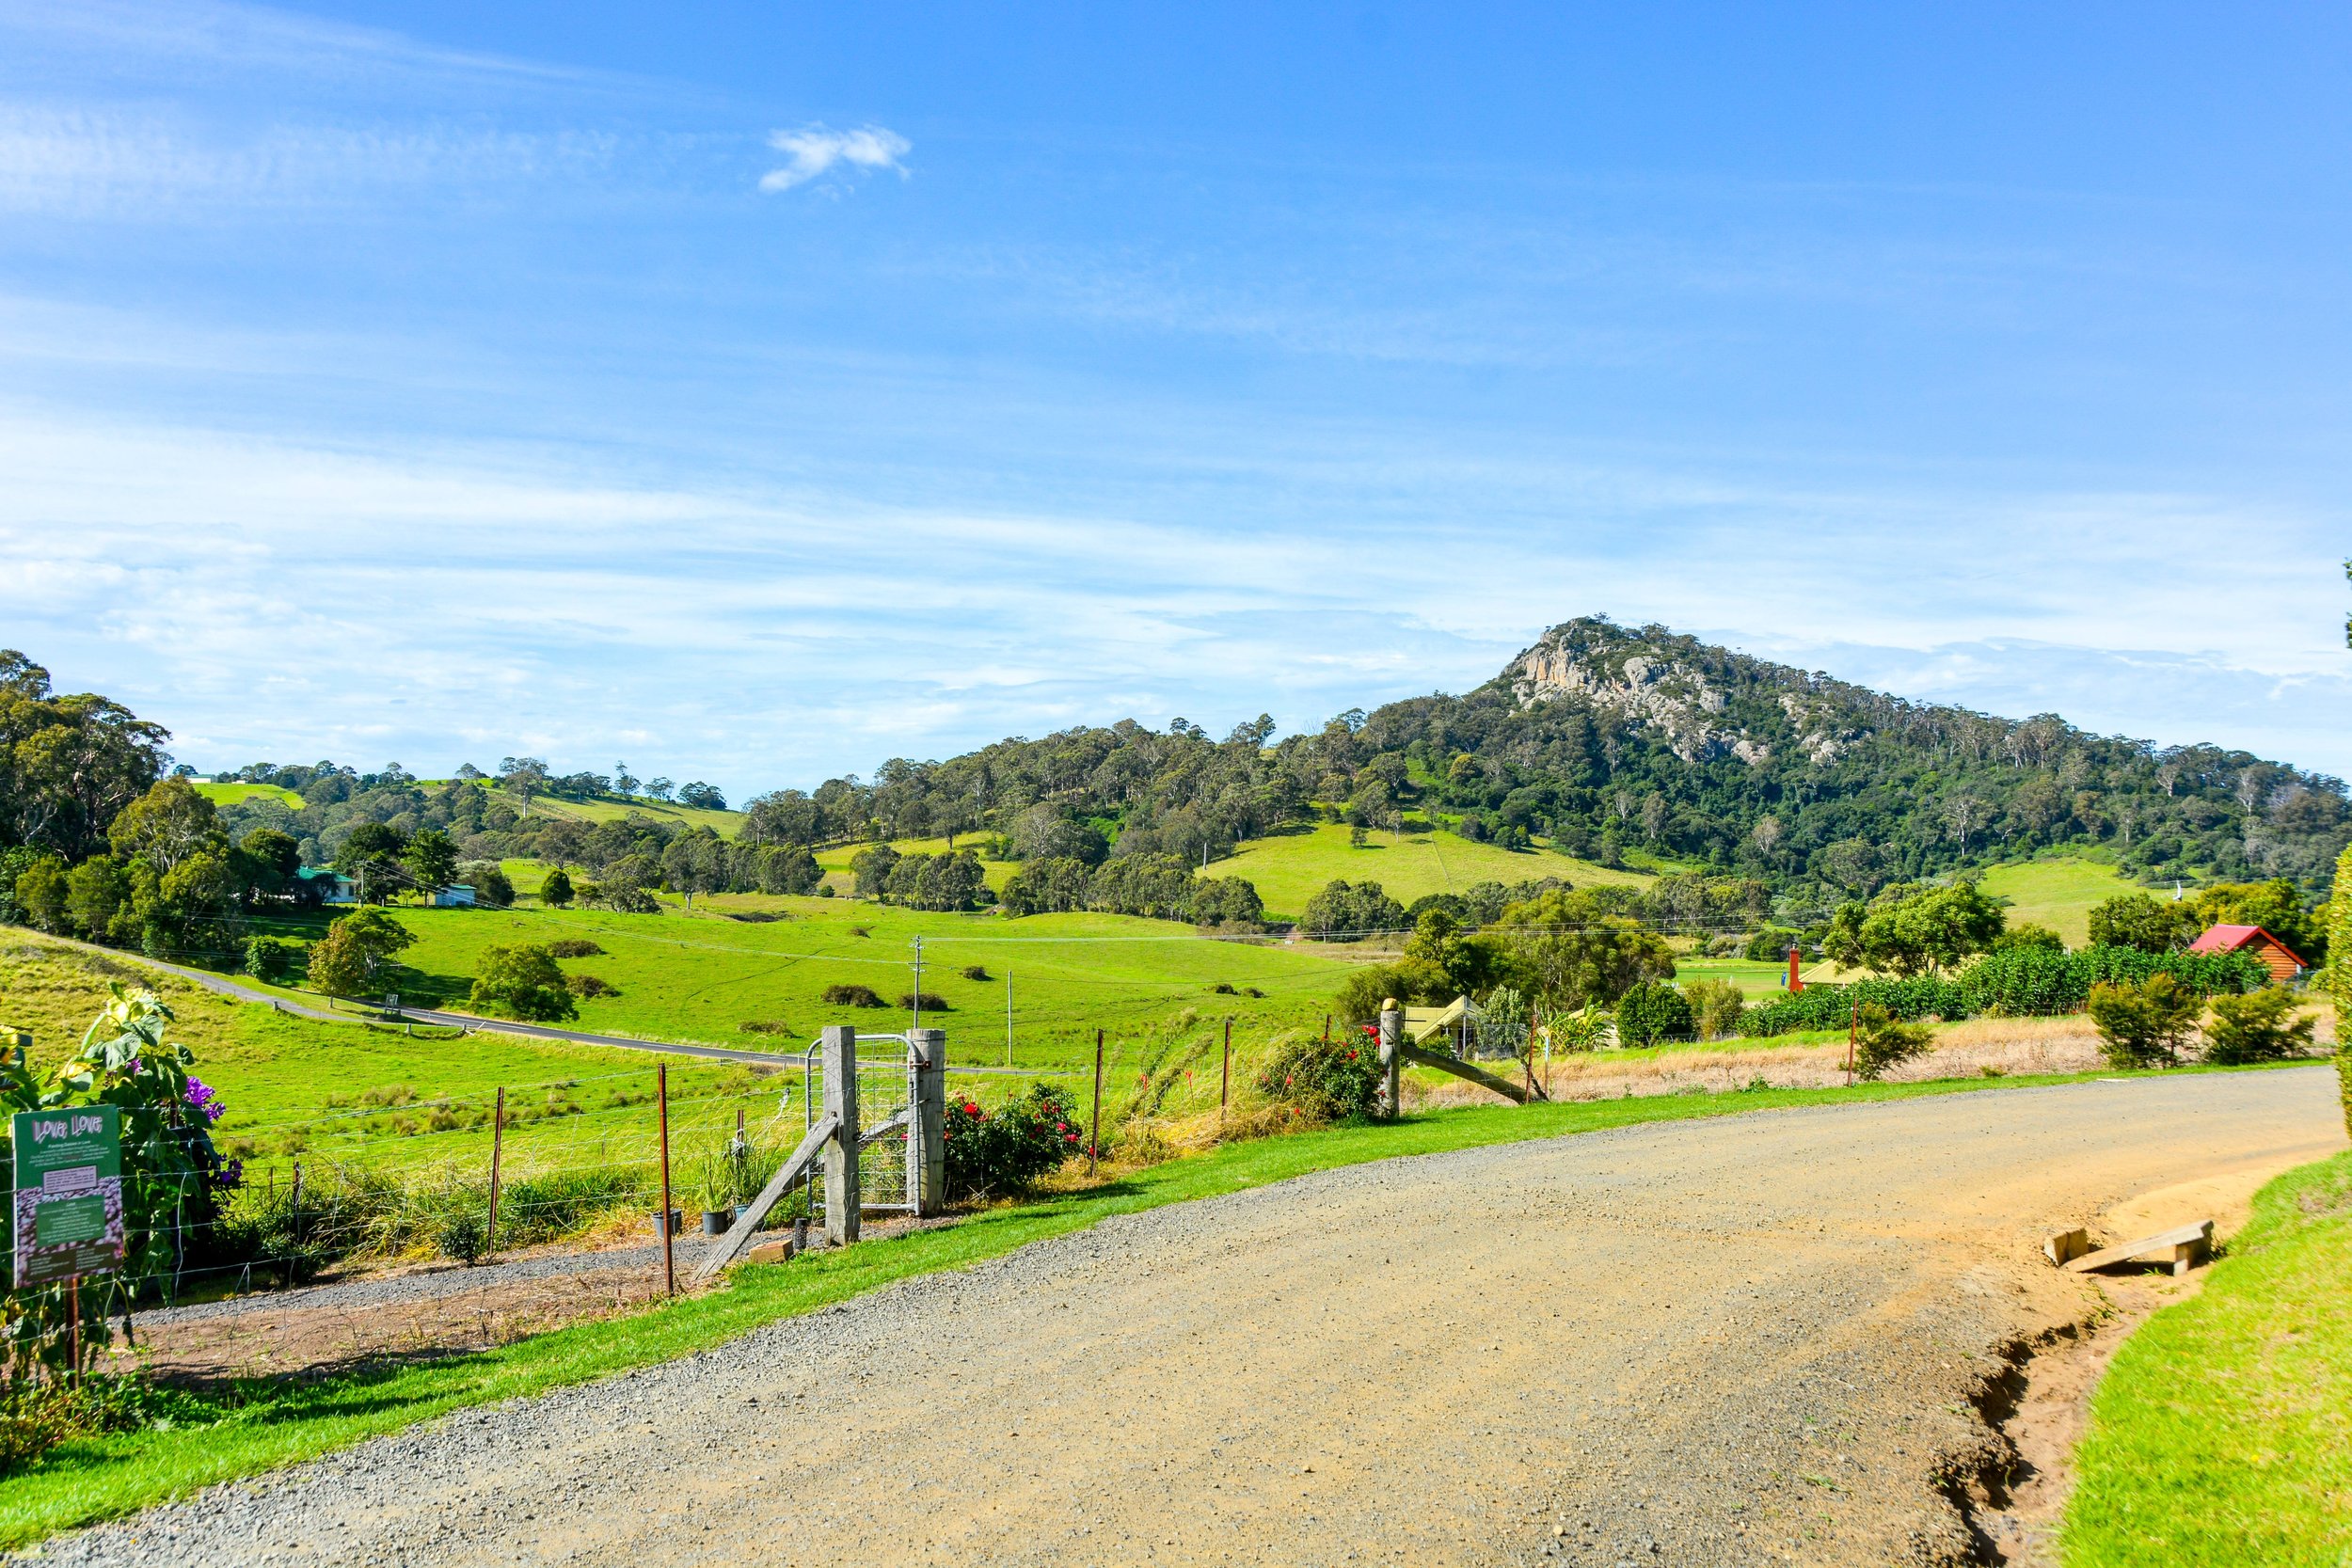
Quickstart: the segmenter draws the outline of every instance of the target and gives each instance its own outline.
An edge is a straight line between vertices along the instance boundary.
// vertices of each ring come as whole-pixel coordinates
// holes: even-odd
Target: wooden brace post
[[[835,1025],[822,1030],[820,1052],[823,1064],[824,1118],[834,1123],[835,1136],[822,1148],[827,1240],[834,1245],[848,1245],[859,1240],[862,1197],[855,1033],[854,1026]]]
[[[699,1286],[748,1252],[766,1216],[805,1175],[818,1152],[834,1145],[839,1126],[829,1113],[816,1121],[795,1150],[750,1205],[745,1208],[723,1237],[713,1247],[696,1270],[691,1282]]]

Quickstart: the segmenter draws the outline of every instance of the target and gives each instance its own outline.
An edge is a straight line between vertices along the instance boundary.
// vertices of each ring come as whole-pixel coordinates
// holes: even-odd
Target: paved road
[[[1962,1563],[1974,1547],[1938,1474],[1966,1477],[2004,1453],[1969,1402],[2004,1367],[2003,1345],[2087,1313],[2096,1287],[2036,1261],[2036,1239],[2139,1193],[2302,1163],[2344,1145],[2332,1073],[2320,1069],[2026,1089],[1749,1115],[1383,1163],[1120,1220],[955,1275],[914,1281],[674,1365],[452,1419],[53,1545],[50,1559],[75,1564],[421,1564],[958,1563]]]

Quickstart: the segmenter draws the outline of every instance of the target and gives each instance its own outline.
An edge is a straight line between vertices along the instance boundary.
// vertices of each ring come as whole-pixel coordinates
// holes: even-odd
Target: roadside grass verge
[[[912,1275],[964,1266],[1121,1214],[1242,1191],[1320,1170],[1375,1161],[1642,1124],[1809,1105],[1906,1100],[1939,1094],[2077,1082],[2076,1077],[1865,1085],[1855,1089],[1756,1091],[1728,1095],[1466,1108],[1412,1116],[1394,1125],[1359,1124],[1238,1144],[1117,1177],[1108,1184],[977,1213],[957,1225],[815,1255],[783,1266],[742,1267],[724,1290],[665,1304],[635,1316],[573,1326],[492,1351],[309,1383],[253,1380],[215,1392],[224,1413],[215,1423],[68,1442],[32,1468],[0,1481],[0,1550],[20,1547],[57,1531],[110,1518],[219,1482],[279,1467],[459,1409],[536,1393],[703,1351],[768,1323],[808,1313]]]
[[[2286,1173],[2257,1194],[2249,1219],[2197,1296],[2156,1312],[2122,1345],[2093,1402],[2090,1430],[2076,1452],[2076,1485],[2066,1512],[2060,1548],[2067,1568],[2161,1562],[2177,1565],[2271,1564],[2335,1568],[2352,1560],[2352,1151]]]

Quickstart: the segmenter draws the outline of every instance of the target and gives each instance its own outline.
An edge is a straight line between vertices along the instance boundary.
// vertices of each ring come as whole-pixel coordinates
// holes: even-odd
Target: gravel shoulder
[[[2331,1071],[2320,1069],[2016,1090],[1670,1123],[1368,1164],[1118,1220],[955,1274],[920,1278],[675,1363],[437,1423],[48,1544],[42,1560],[74,1564],[853,1562],[1959,1563],[1979,1551],[1963,1503],[2007,1450],[1976,1409],[2034,1338],[2090,1315],[2100,1288],[2039,1262],[2038,1239],[2143,1195],[2288,1167],[2344,1146]]]

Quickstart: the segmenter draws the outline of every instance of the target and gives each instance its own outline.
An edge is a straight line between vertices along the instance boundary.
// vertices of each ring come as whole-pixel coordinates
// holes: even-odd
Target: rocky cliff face
[[[1834,694],[1817,689],[1816,678],[1792,668],[1754,660],[1652,627],[1631,630],[1586,618],[1555,627],[1513,661],[1501,677],[1522,706],[1548,700],[1573,700],[1663,738],[1677,757],[1692,764],[1733,756],[1754,767],[1769,762],[1776,746],[1792,748],[1815,763],[1828,763],[1863,732],[1843,721]]]

